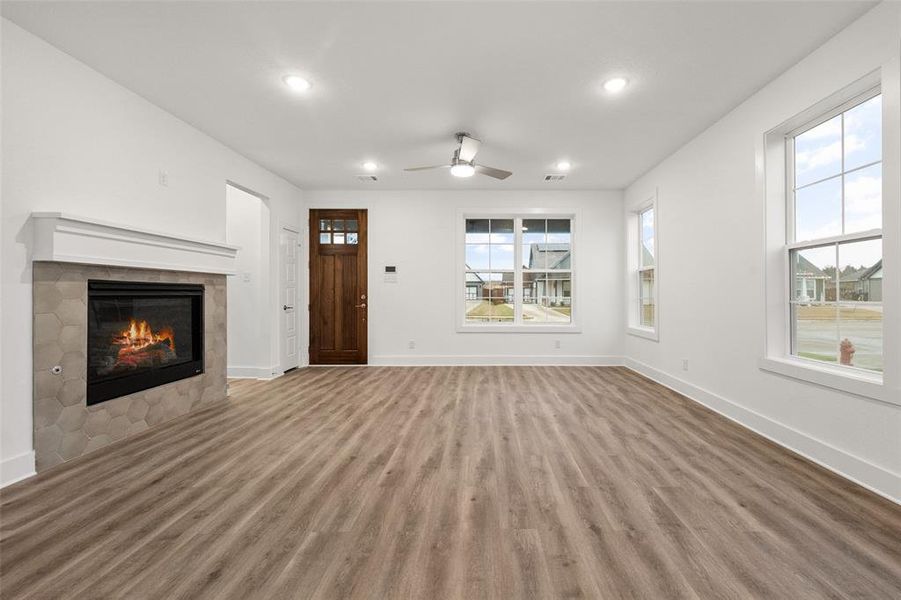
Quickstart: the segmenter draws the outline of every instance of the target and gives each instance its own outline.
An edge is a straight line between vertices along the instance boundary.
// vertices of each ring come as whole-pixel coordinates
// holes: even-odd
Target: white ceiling
[[[6,2],[1,3],[4,16],[302,188],[456,189],[622,188],[871,7],[870,2],[573,2],[366,2]],[[402,167],[448,162],[454,146],[452,133],[463,128],[484,140],[477,162],[515,172],[506,182],[478,176],[466,181],[453,178],[446,172],[402,173]],[[315,84],[307,96],[291,94],[280,79],[290,71],[307,75]],[[569,159],[574,168],[565,182],[547,185],[541,181],[560,157]],[[619,96],[604,95],[599,84],[612,74],[628,76],[632,84]],[[379,183],[363,184],[355,180],[365,159],[379,162]]]

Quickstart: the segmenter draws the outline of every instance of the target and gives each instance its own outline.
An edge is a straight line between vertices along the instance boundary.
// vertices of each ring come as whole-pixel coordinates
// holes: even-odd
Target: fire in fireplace
[[[88,405],[203,373],[203,285],[184,284],[88,281],[88,344],[87,401]]]
[[[149,323],[145,320],[138,321],[132,317],[129,327],[112,339],[113,347],[116,351],[110,366],[106,368],[101,367],[102,375],[119,369],[132,369],[172,363],[178,359],[175,349],[175,339],[173,329],[169,326],[163,327],[159,333],[154,333]]]

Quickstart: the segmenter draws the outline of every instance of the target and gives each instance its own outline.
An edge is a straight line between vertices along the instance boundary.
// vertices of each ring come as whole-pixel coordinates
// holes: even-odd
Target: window
[[[791,354],[796,357],[844,367],[879,372],[883,370],[882,234],[882,96],[873,90],[791,133],[786,137],[787,171],[788,228],[787,259],[790,270],[788,294]]]
[[[651,197],[633,205],[626,211],[626,269],[627,333],[653,341],[659,341],[658,332],[659,319],[658,300],[659,296],[658,289],[659,273],[658,260],[657,197],[656,189]]]
[[[511,298],[514,287],[514,240],[514,219],[467,219],[466,224],[465,249],[466,269],[466,322],[513,322],[515,317],[514,303]]]
[[[572,322],[573,286],[572,253],[572,218],[548,218],[531,215],[527,217],[465,218],[464,249],[463,321],[465,325],[558,325],[569,326]]]
[[[358,228],[358,223],[356,219],[319,219],[319,244],[352,245],[358,244],[359,237]]]
[[[638,256],[638,278],[639,302],[638,313],[640,326],[652,329],[656,327],[656,289],[655,226],[654,207],[652,206],[639,212],[638,220],[639,228],[638,237],[639,241]]]

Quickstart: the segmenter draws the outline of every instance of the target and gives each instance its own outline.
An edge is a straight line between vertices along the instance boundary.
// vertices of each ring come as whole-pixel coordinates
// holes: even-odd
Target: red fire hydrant
[[[840,342],[840,364],[851,366],[853,356],[856,350],[853,344],[849,339],[846,338]]]

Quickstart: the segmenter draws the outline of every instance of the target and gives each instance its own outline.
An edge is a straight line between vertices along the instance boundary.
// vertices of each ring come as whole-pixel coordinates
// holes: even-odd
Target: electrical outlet
[[[684,371],[688,371],[689,369],[689,362],[687,358],[683,358],[682,361],[682,370]]]
[[[554,344],[554,348],[556,349],[560,349],[561,347],[561,341],[559,340],[555,340]]]
[[[416,343],[414,340],[410,340],[409,342],[408,340],[408,348],[411,349],[411,350],[416,348]]]
[[[158,174],[158,179],[159,185],[168,187],[169,183],[169,177],[167,171],[160,170]]]

